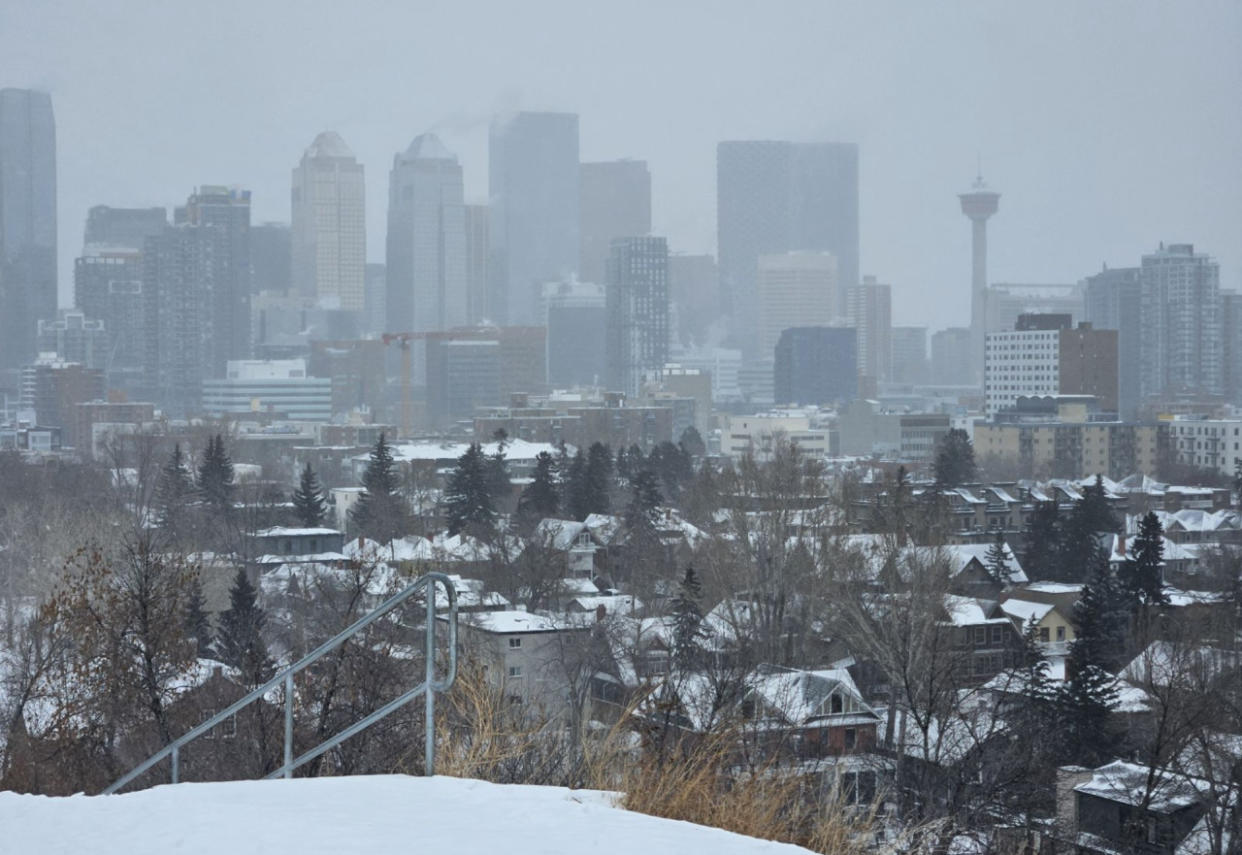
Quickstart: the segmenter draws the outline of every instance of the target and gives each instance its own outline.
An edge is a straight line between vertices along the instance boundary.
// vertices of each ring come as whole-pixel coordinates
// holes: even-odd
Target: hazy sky
[[[549,109],[580,113],[582,159],[646,158],[653,176],[655,229],[678,251],[715,251],[715,143],[722,139],[853,140],[861,145],[862,270],[893,284],[896,323],[965,324],[969,309],[969,228],[954,196],[972,181],[979,153],[985,176],[1003,195],[990,232],[991,281],[1068,282],[1108,265],[1131,265],[1160,241],[1191,241],[1221,261],[1223,287],[1242,288],[1242,2],[883,2],[783,2],[359,2],[224,0],[203,3],[0,0],[0,84],[51,91],[58,125],[62,304],[71,296],[72,259],[80,250],[85,213],[90,204],[173,206],[200,183],[238,184],[253,189],[254,221],[289,220],[289,172],[318,131],[335,129],[368,169],[368,258],[383,261],[387,175],[393,154],[420,133],[434,128],[464,164],[468,197],[486,198],[487,120],[496,110]]]

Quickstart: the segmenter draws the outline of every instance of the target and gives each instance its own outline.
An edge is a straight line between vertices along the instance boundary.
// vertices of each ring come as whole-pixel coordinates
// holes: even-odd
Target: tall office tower
[[[79,309],[59,309],[55,320],[39,320],[38,325],[38,350],[41,355],[54,354],[57,359],[66,362],[78,363],[92,369],[106,369],[109,357],[108,337],[103,321],[89,318]]]
[[[990,190],[979,174],[969,193],[959,194],[962,213],[972,221],[971,322],[971,366],[975,384],[982,385],[985,335],[987,331],[987,243],[986,228],[987,220],[997,212],[999,204],[999,193]]]
[[[670,305],[676,308],[677,325],[673,331],[675,343],[686,349],[708,346],[714,331],[719,330],[720,307],[719,274],[715,258],[706,254],[672,254],[669,259],[669,275]]]
[[[187,205],[175,208],[173,224],[212,234],[199,240],[214,246],[216,255],[213,265],[210,305],[212,332],[207,369],[211,376],[223,376],[227,361],[248,358],[251,350],[250,285],[250,191],[206,184],[188,198]]]
[[[55,125],[50,96],[39,91],[0,88],[0,369],[16,369],[36,358],[37,321],[54,318],[57,306],[57,263],[56,150]]]
[[[611,251],[611,241],[617,238],[649,235],[651,228],[651,176],[645,161],[621,160],[617,161],[581,163],[580,171],[580,251],[578,275],[582,281],[602,283],[606,274],[606,263]]]
[[[491,123],[489,153],[490,241],[492,293],[499,298],[493,312],[495,322],[513,325],[528,325],[536,322],[537,306],[543,283],[561,280],[577,271],[580,247],[578,118],[576,114],[523,112]]]
[[[909,385],[921,385],[927,383],[929,370],[927,349],[928,345],[927,327],[917,326],[894,326],[892,330],[892,379],[894,383]]]
[[[138,208],[117,208],[102,205],[89,208],[85,229],[84,245],[99,244],[142,249],[146,238],[160,233],[167,223],[167,211],[162,207]]]
[[[1140,394],[1141,291],[1140,268],[1106,268],[1097,274],[1086,278],[1083,289],[1084,308],[1083,319],[1097,329],[1117,330],[1118,334],[1118,412],[1124,420],[1133,420],[1137,418]]]
[[[468,297],[466,227],[462,167],[434,134],[424,134],[415,138],[404,152],[395,155],[390,174],[386,265],[388,332],[423,332],[445,330],[468,323]]]
[[[606,297],[607,323],[607,378],[609,387],[633,397],[641,390],[643,381],[657,376],[668,361],[669,345],[668,309],[668,253],[666,240],[661,237],[631,237],[614,240],[608,264]]]
[[[761,256],[757,259],[756,316],[757,350],[753,358],[759,361],[772,360],[774,349],[784,329],[799,326],[827,326],[838,317],[838,260],[827,252],[797,251]]]
[[[936,385],[967,386],[974,384],[971,329],[958,327],[941,330],[931,335],[931,382]]]
[[[732,320],[734,335],[748,359],[771,358],[771,349],[758,346],[758,257],[793,251],[829,251],[838,261],[838,281],[846,286],[859,284],[859,208],[858,147],[851,143],[794,144],[789,142],[743,141],[717,144],[717,204],[720,280],[723,303]],[[843,313],[843,291],[830,309],[833,316]]]
[[[293,286],[299,293],[325,308],[363,311],[366,255],[365,200],[364,168],[338,134],[328,131],[319,134],[305,152],[299,165],[292,170],[291,267]]]
[[[1242,294],[1230,291],[1221,291],[1223,387],[1226,400],[1236,405],[1242,402]]]
[[[1192,244],[1162,244],[1157,252],[1141,257],[1141,390],[1144,398],[1204,397],[1223,394],[1223,375],[1219,279],[1219,265],[1206,254],[1195,254]]]
[[[571,281],[545,285],[543,300],[546,310],[547,344],[547,380],[553,388],[596,385],[604,380],[606,368],[606,346],[607,314],[605,288],[597,283]]]
[[[489,255],[489,222],[490,212],[487,204],[467,204],[465,208],[467,310],[469,323],[474,324],[492,318],[495,301],[491,292],[491,284],[488,273]]]
[[[146,306],[143,290],[143,253],[141,249],[109,244],[88,244],[79,258],[75,259],[74,280],[74,302],[87,318],[102,321],[107,343],[105,369],[108,388],[122,391],[132,399],[143,395],[143,369],[148,326],[145,321]]]
[[[364,305],[364,314],[361,326],[363,333],[381,333],[387,329],[387,287],[386,264],[368,263],[365,268]]]
[[[291,246],[291,229],[289,224],[270,222],[252,226],[250,231],[251,247],[251,285],[254,293],[271,292],[282,294],[288,293],[292,289]]]
[[[861,284],[846,288],[847,313],[850,323],[858,332],[857,346],[860,388],[867,397],[875,394],[879,383],[888,381],[891,376],[892,344],[891,301],[891,286],[877,282],[875,276],[865,276]]]
[[[858,395],[857,329],[850,327],[793,327],[783,331],[775,349],[774,374],[774,396],[776,404],[825,405],[854,399]]]

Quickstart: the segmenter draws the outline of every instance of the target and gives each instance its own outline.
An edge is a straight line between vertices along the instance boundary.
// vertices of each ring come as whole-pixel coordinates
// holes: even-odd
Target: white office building
[[[203,410],[211,416],[263,416],[292,421],[327,422],[331,420],[332,408],[331,378],[307,377],[305,359],[285,360],[241,360],[228,362],[225,378],[203,380]]]
[[[985,340],[984,371],[985,413],[989,416],[1014,406],[1019,396],[1042,396],[1058,394],[1060,365],[1059,358],[1059,329],[1041,329],[1037,330],[1016,330],[988,333]]]

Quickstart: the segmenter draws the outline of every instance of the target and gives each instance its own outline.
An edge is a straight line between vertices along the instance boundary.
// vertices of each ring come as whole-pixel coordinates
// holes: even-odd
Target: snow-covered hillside
[[[52,798],[0,792],[0,850],[5,852],[62,853],[104,855],[289,853],[304,855],[356,853],[484,853],[488,855],[647,855],[706,852],[716,855],[794,855],[807,850],[689,824],[650,817],[612,807],[609,794],[545,787],[500,785],[444,777],[362,776],[263,782],[185,783],[117,796]]]

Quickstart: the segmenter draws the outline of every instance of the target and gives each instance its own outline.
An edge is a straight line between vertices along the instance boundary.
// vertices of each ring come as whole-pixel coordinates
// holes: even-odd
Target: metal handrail
[[[115,793],[167,757],[171,757],[173,783],[179,783],[179,758],[181,748],[261,698],[270,690],[284,683],[285,709],[284,763],[266,777],[290,778],[294,769],[319,756],[403,706],[421,694],[425,696],[425,771],[428,776],[434,775],[434,694],[450,688],[455,681],[457,670],[457,593],[450,576],[437,572],[426,574],[336,635],[240,699],[170,743],[103,790],[104,795]],[[303,670],[423,589],[427,589],[425,637],[425,678],[419,685],[297,758],[293,758],[293,676]],[[448,600],[448,663],[445,675],[438,680],[435,675],[436,583],[443,584]]]

